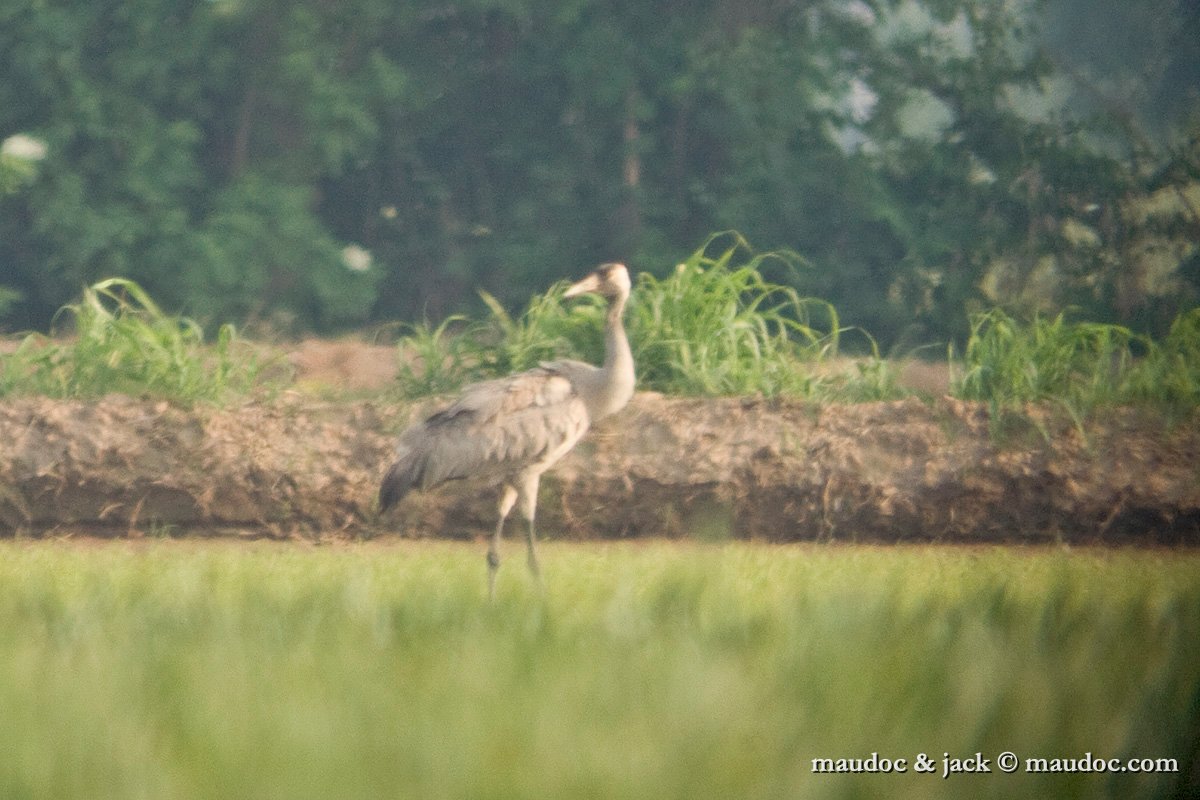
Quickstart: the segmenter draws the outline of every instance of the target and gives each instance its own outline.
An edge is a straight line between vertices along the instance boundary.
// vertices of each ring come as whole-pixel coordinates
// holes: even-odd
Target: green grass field
[[[517,544],[510,542],[494,605],[485,602],[483,547],[446,543],[367,543],[315,547],[290,543],[8,541],[0,549],[0,798],[569,798],[1150,797],[1168,795],[1182,782],[1196,743],[1200,677],[1200,552],[1051,549],[551,543],[543,549],[544,593],[531,584]],[[1028,773],[1025,758],[1083,758],[1177,758],[1180,774]],[[873,755],[908,762],[905,774],[822,774],[813,772],[813,759],[864,759]],[[941,775],[943,754],[988,758],[991,774]],[[1001,775],[994,759],[1007,750],[1020,757],[1018,772]],[[931,757],[933,774],[914,771],[919,753]]]

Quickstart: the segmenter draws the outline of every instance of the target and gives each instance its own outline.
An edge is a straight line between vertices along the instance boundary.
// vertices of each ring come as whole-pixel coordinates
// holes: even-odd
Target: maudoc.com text
[[[1002,773],[1010,774],[1022,771],[1028,773],[1175,773],[1179,771],[1178,760],[1173,758],[1100,758],[1089,752],[1077,757],[1021,757],[1008,750],[992,756],[986,756],[981,752],[959,757],[944,751],[940,758],[921,752],[912,756],[894,757],[883,756],[875,751],[866,757],[848,758],[821,757],[810,760],[813,774],[863,774],[914,773],[938,775],[945,779],[953,775]]]

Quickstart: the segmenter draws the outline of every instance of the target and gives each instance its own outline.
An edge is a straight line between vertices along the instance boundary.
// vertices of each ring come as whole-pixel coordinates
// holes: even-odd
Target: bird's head
[[[598,294],[610,300],[620,298],[627,297],[631,289],[631,280],[626,266],[619,263],[607,263],[602,265],[583,279],[570,286],[563,295],[566,299],[589,293]]]

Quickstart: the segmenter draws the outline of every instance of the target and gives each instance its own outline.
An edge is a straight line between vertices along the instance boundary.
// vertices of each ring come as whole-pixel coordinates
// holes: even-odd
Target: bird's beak
[[[582,294],[593,292],[597,292],[600,288],[600,278],[594,273],[593,273],[569,287],[563,295],[564,299],[575,297]]]

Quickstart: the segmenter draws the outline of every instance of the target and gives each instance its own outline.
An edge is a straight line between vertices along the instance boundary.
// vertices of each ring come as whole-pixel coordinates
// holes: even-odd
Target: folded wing
[[[412,488],[426,489],[446,481],[470,477],[489,477],[516,475],[532,467],[541,472],[562,457],[587,432],[589,421],[586,407],[573,383],[551,364],[509,377],[470,385],[456,402],[406,430],[399,439],[396,459],[387,472],[380,490],[380,505],[383,510],[397,502]]]

